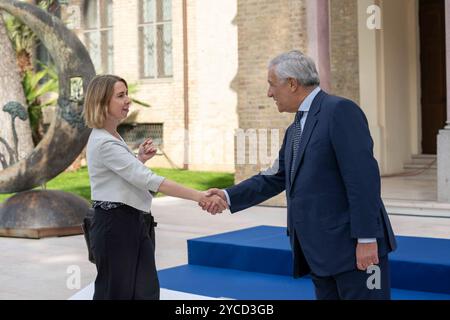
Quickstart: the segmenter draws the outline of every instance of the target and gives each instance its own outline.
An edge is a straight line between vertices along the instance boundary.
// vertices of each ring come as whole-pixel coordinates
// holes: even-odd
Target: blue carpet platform
[[[311,279],[307,277],[296,279],[291,278],[292,257],[285,228],[266,226],[252,228],[205,237],[188,240],[188,265],[158,271],[161,287],[169,289],[213,297],[219,297],[236,299],[307,300],[314,299],[314,291]],[[390,255],[391,267],[392,298],[402,300],[450,300],[450,240],[413,237],[405,237],[397,236],[398,249]]]

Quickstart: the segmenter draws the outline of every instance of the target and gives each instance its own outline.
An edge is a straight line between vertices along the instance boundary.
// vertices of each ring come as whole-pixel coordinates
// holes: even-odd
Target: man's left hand
[[[377,242],[372,242],[374,243],[358,243],[356,247],[356,254],[357,268],[364,271],[365,270],[371,265],[375,265],[379,263]]]

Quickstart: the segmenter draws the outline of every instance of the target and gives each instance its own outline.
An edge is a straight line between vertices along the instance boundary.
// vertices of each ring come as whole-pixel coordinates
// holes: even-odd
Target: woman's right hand
[[[184,199],[191,200],[196,202],[202,207],[210,208],[211,211],[207,210],[212,214],[220,213],[228,208],[227,202],[219,196],[214,194],[214,195],[188,188],[181,185],[168,179],[164,179],[160,185],[157,191],[167,195]]]

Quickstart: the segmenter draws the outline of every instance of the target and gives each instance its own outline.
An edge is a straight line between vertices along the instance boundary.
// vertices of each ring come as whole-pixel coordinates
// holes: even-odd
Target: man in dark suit
[[[380,193],[380,175],[378,165],[373,155],[373,145],[366,118],[362,110],[352,101],[325,93],[319,86],[320,82],[314,61],[297,50],[278,55],[268,65],[268,96],[274,99],[280,112],[296,113],[295,122],[288,127],[278,157],[272,168],[225,190],[210,189],[208,194],[216,194],[227,200],[232,213],[254,206],[286,190],[287,203],[287,228],[293,253],[294,277],[311,274],[317,299],[390,299],[390,288],[388,254],[396,248],[395,238]],[[371,283],[372,272],[381,278],[378,284]],[[215,213],[214,209],[203,206],[205,210]]]

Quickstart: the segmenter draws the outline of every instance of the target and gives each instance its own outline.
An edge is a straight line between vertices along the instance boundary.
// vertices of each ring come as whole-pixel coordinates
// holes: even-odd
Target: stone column
[[[450,30],[450,0],[445,0],[446,41],[446,52],[447,92],[447,120],[445,128],[439,131],[437,139],[437,157],[438,197],[438,202],[450,202],[450,102]]]
[[[329,20],[329,0],[306,0],[307,14],[308,54],[316,63],[320,77],[321,83],[321,88],[330,93],[331,86],[330,83],[331,74],[330,67],[330,43]]]

